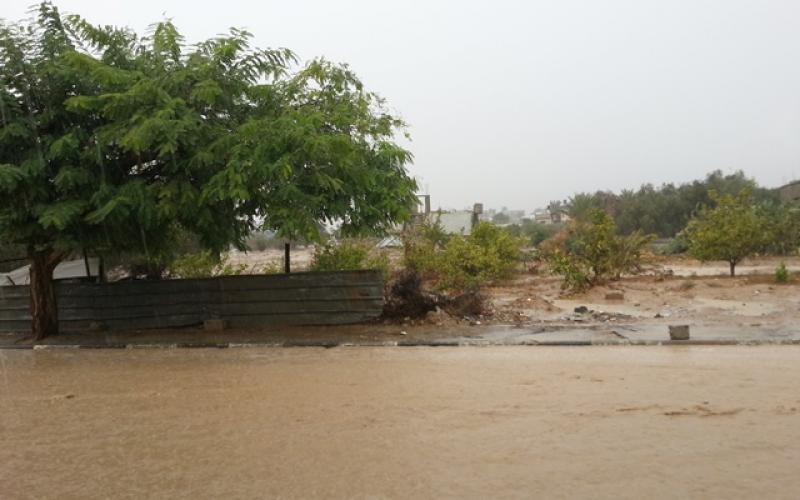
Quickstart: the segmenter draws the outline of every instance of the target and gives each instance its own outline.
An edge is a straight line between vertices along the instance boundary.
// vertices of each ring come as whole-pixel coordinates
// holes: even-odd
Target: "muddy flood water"
[[[0,351],[0,498],[532,498],[799,498],[800,486],[800,347],[678,347],[305,348],[76,350]]]

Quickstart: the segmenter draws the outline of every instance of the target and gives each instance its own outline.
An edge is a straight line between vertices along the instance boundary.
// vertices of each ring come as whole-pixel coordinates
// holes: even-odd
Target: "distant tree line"
[[[664,238],[675,237],[685,228],[692,217],[703,207],[716,207],[716,201],[712,193],[735,196],[745,190],[749,192],[755,204],[776,207],[780,202],[776,191],[758,186],[756,182],[740,171],[727,175],[718,170],[707,175],[704,179],[678,185],[669,182],[658,187],[651,184],[644,184],[637,190],[624,190],[619,193],[607,191],[598,191],[594,193],[578,193],[565,202],[568,213],[574,218],[586,219],[593,210],[601,209],[612,217],[619,232],[626,235],[638,231]]]

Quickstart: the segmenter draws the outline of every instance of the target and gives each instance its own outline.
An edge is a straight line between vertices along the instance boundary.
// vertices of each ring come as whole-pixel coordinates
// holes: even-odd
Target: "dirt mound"
[[[438,307],[433,310],[428,312],[423,320],[425,324],[440,326],[454,326],[461,323],[460,319],[449,314],[444,310]]]
[[[441,307],[452,316],[461,317],[479,317],[485,315],[488,311],[488,306],[489,302],[487,296],[477,291],[472,292],[467,292],[453,297],[443,298]]]

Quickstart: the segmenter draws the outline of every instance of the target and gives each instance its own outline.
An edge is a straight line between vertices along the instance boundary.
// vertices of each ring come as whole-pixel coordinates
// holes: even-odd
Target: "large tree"
[[[54,6],[43,2],[32,20],[0,26],[0,102],[3,128],[0,137],[0,236],[26,246],[31,266],[32,329],[37,338],[57,332],[58,322],[52,271],[68,253],[87,250],[105,255],[136,250],[155,258],[171,246],[174,234],[190,232],[208,249],[220,250],[232,244],[240,247],[252,229],[270,229],[287,238],[317,239],[320,222],[341,222],[346,231],[381,230],[408,216],[416,186],[404,168],[412,156],[393,141],[405,125],[386,110],[383,100],[367,90],[348,67],[317,59],[295,71],[295,56],[287,49],[265,50],[250,48],[251,34],[240,30],[194,45],[187,45],[171,21],[155,24],[144,38],[125,28],[94,26],[78,16],[62,16]]]

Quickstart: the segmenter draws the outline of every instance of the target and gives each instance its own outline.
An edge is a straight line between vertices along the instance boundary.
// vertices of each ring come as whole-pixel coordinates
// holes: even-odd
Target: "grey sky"
[[[765,185],[776,186],[800,174],[800,0],[678,0],[426,1],[310,0],[201,2],[186,0],[57,0],[62,11],[82,14],[95,23],[127,25],[140,31],[164,15],[172,18],[191,42],[210,37],[232,26],[249,28],[260,46],[288,46],[305,59],[318,56],[349,63],[371,89],[383,95],[410,124],[416,161],[411,171],[431,190],[434,206],[462,207],[481,200],[488,206],[532,209],[583,190],[634,188],[644,182],[688,181],[717,168],[727,171],[741,169]],[[23,17],[31,0],[5,0],[0,16],[13,20]]]

